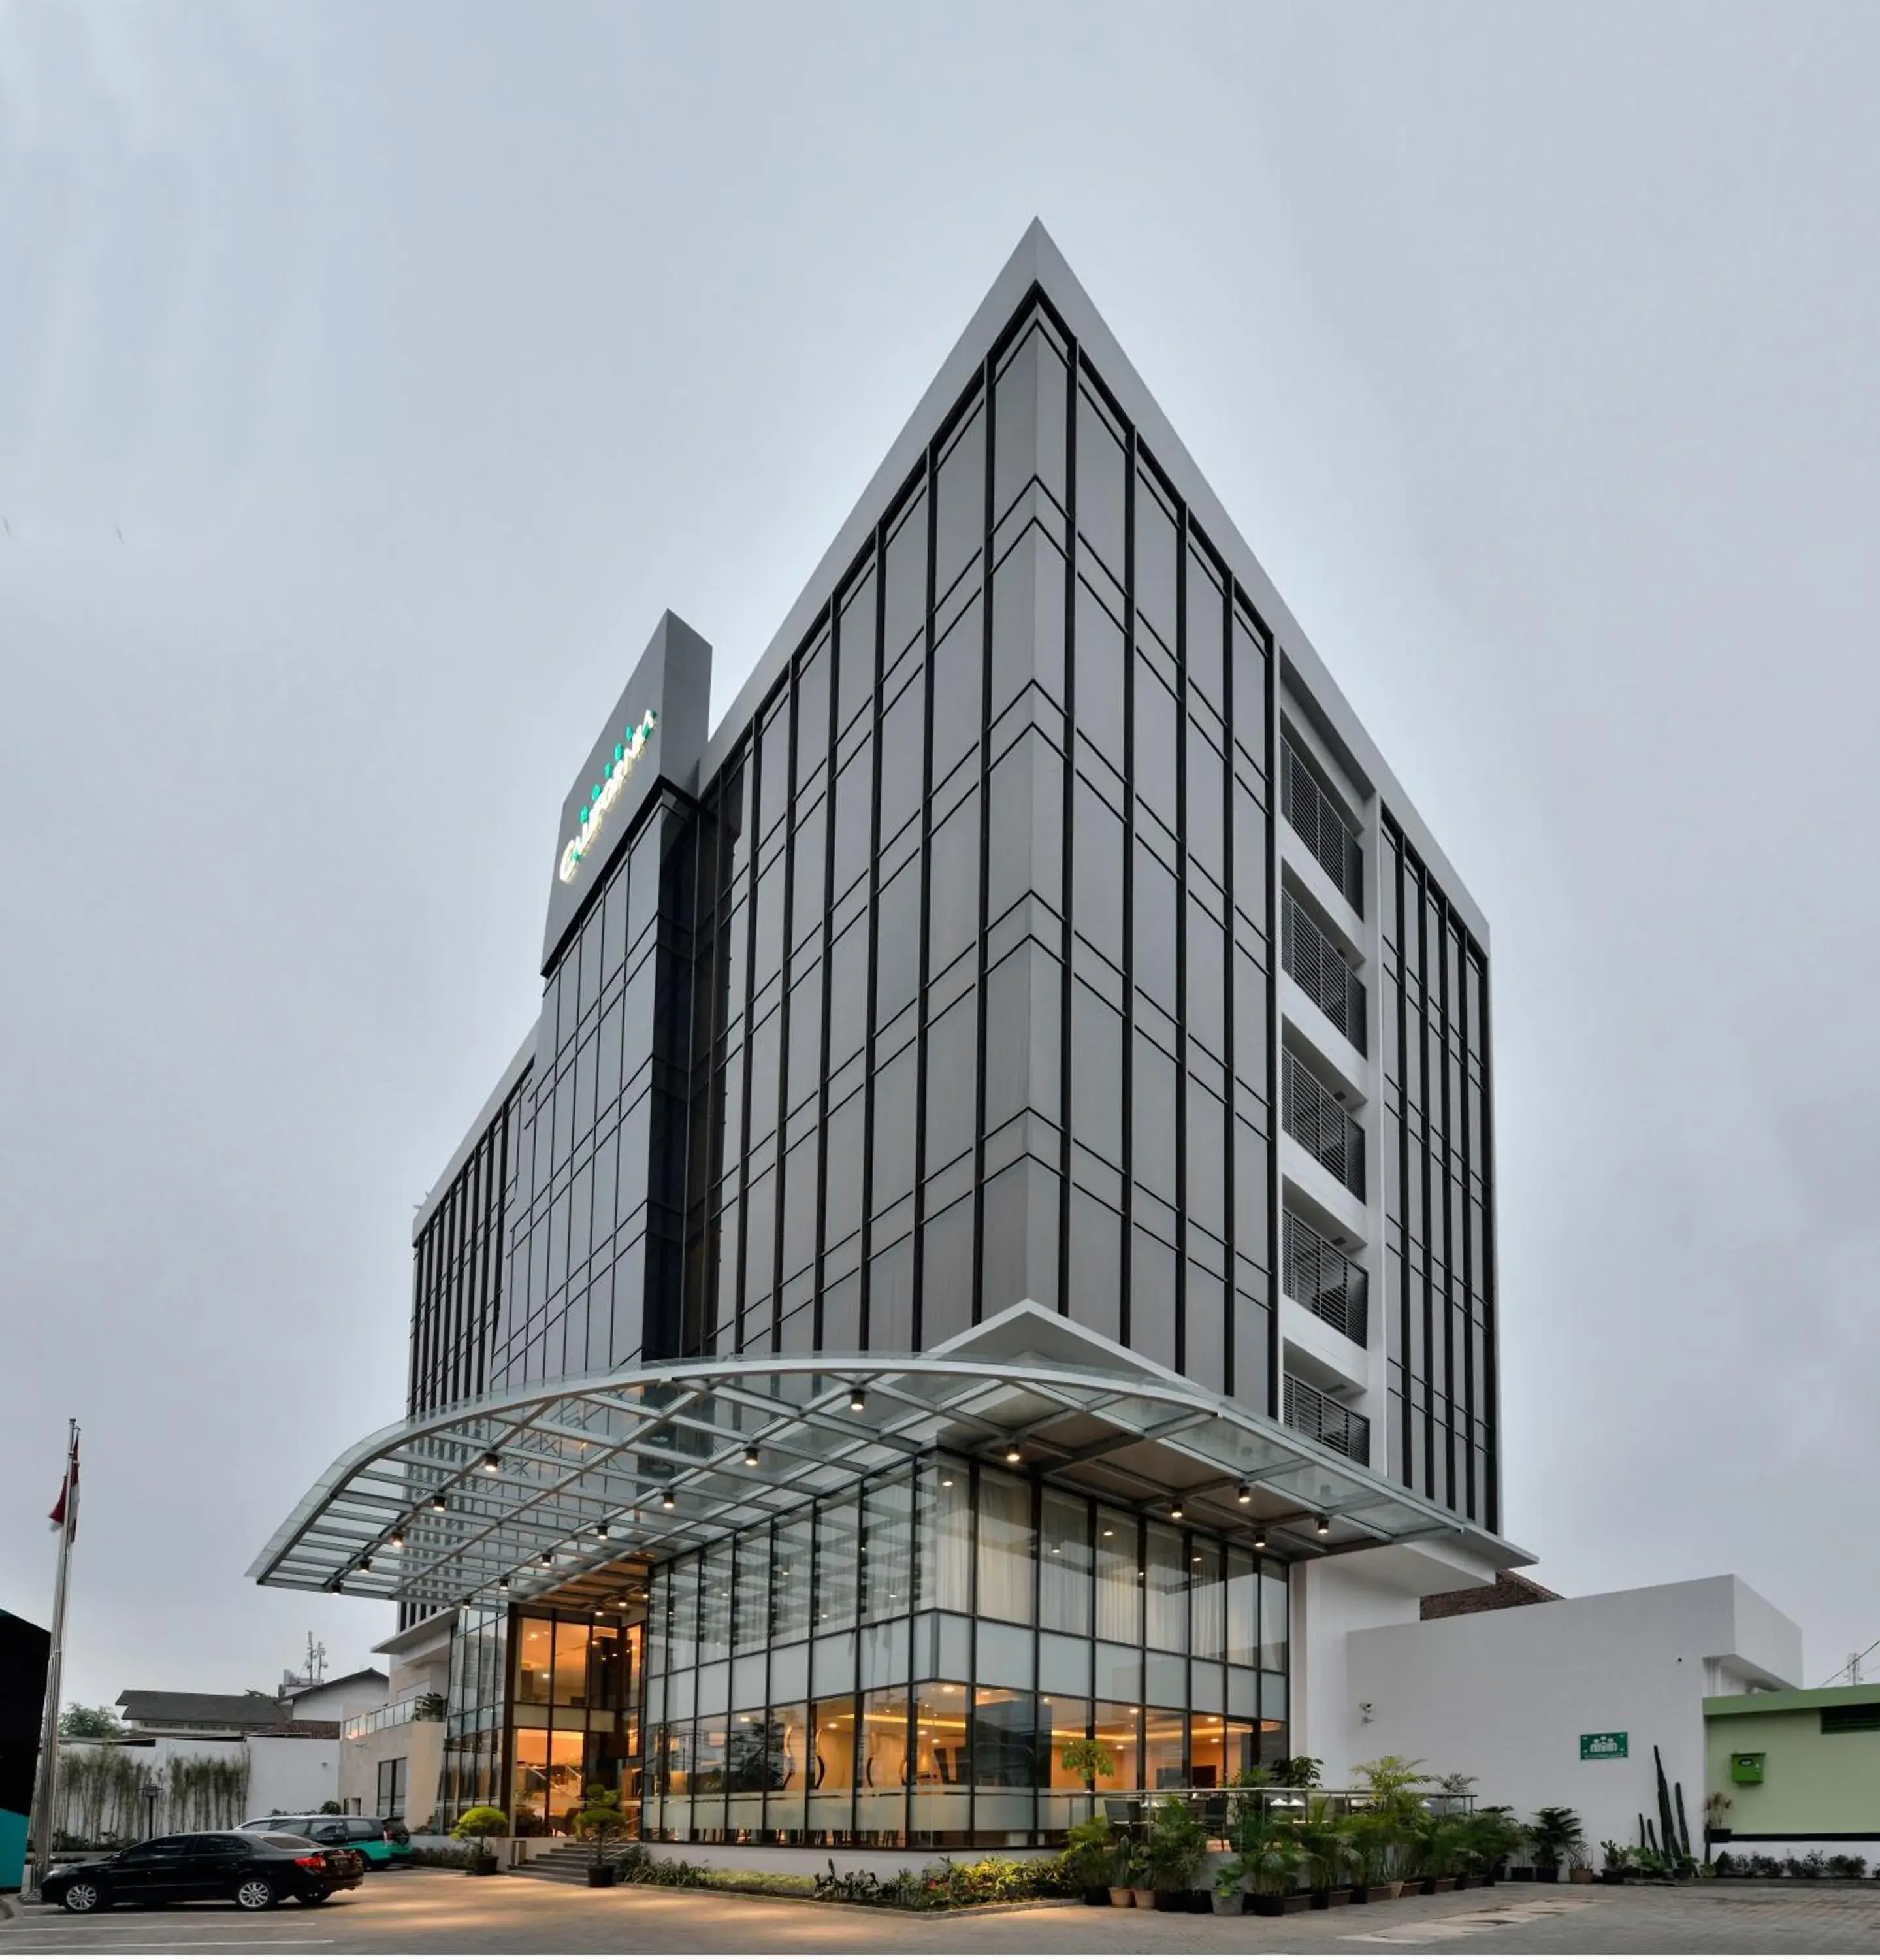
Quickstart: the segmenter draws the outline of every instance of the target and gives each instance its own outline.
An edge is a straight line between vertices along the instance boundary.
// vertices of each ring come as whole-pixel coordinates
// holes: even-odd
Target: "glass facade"
[[[776,687],[702,796],[693,1080],[699,1128],[687,1206],[686,1319],[713,1352],[927,1348],[1020,1300],[1052,1306],[1212,1388],[1272,1406],[1271,661],[1268,630],[1088,361],[1036,306],[1015,323],[896,493]]]
[[[1389,1473],[1490,1530],[1500,1529],[1492,1157],[1487,956],[1388,813],[1381,838],[1385,1099],[1382,1158],[1386,1225],[1382,1310],[1389,1354]]]
[[[1140,1516],[1055,1484],[941,1454],[901,1473],[666,1563],[656,1577],[648,1624],[647,1834],[672,1842],[942,1847],[1048,1844],[1091,1809],[1084,1781],[1063,1768],[1064,1745],[1090,1734],[1102,1739],[1115,1765],[1098,1792],[1223,1786],[1239,1771],[1288,1753],[1287,1567],[1218,1535]]]

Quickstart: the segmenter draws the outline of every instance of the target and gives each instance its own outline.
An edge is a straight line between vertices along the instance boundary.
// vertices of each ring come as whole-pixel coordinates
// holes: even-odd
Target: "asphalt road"
[[[680,1953],[1128,1953],[1366,1952],[1414,1948],[1478,1953],[1880,1953],[1880,1891],[1723,1886],[1668,1888],[1516,1885],[1271,1920],[1163,1914],[1051,1904],[962,1918],[636,1888],[600,1892],[510,1876],[474,1880],[453,1873],[421,1869],[371,1876],[361,1888],[317,1909],[289,1905],[259,1916],[220,1904],[119,1910],[101,1919],[81,1919],[50,1908],[24,1907],[0,1922],[0,1960],[29,1954],[202,1955],[271,1953],[320,1960],[326,1954],[459,1952]]]

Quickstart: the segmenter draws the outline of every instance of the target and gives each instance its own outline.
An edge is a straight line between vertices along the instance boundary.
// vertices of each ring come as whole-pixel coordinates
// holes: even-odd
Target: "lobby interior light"
[[[1242,1505],[1247,1505],[1252,1502],[1253,1494],[1251,1484],[1243,1481],[1239,1487],[1236,1494],[1236,1502]]]
[[[1321,1515],[1315,1521],[1315,1534],[1322,1538],[1329,1536],[1331,1529],[1330,1517]]]

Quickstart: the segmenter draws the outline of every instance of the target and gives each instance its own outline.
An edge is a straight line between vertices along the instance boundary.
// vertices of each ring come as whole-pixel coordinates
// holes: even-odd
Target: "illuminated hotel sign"
[[[581,809],[579,831],[564,845],[558,863],[558,877],[563,883],[571,883],[576,877],[581,860],[603,828],[608,813],[619,798],[631,772],[658,724],[657,711],[649,709],[638,724],[627,728],[614,746],[612,762],[604,781],[591,786],[588,802]]]

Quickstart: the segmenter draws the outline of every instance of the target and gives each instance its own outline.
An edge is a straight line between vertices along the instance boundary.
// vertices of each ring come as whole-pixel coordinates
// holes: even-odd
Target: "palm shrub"
[[[1273,1812],[1249,1812],[1239,1820],[1236,1837],[1236,1855],[1223,1869],[1234,1872],[1236,1883],[1243,1883],[1255,1894],[1269,1897],[1281,1895],[1294,1888],[1301,1855],[1297,1825],[1291,1818]]]
[[[1411,1832],[1417,1866],[1421,1876],[1430,1879],[1454,1876],[1464,1854],[1466,1825],[1460,1818],[1425,1812],[1415,1821]]]
[[[1207,1838],[1205,1826],[1180,1799],[1172,1798],[1157,1806],[1151,1820],[1146,1845],[1149,1883],[1153,1889],[1162,1893],[1186,1891],[1207,1850]]]
[[[1297,1826],[1297,1843],[1306,1866],[1310,1890],[1323,1894],[1338,1887],[1347,1874],[1350,1860],[1350,1844],[1346,1820],[1332,1812],[1330,1800],[1322,1795],[1309,1798],[1306,1814]]]
[[[1514,1856],[1527,1839],[1527,1831],[1506,1806],[1488,1806],[1462,1819],[1463,1856],[1471,1868],[1490,1873]]]
[[[1584,1854],[1583,1826],[1576,1812],[1565,1806],[1548,1806],[1536,1810],[1528,1832],[1538,1867],[1558,1867]]]
[[[1119,1864],[1119,1840],[1108,1817],[1094,1817],[1072,1825],[1067,1834],[1062,1863],[1069,1878],[1080,1890],[1093,1891],[1122,1882],[1116,1875]]]
[[[1354,1878],[1367,1888],[1389,1883],[1396,1877],[1403,1831],[1400,1820],[1385,1809],[1369,1809],[1353,1815],[1348,1825],[1350,1864]]]

